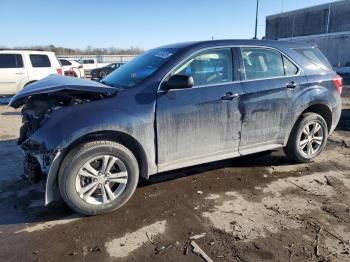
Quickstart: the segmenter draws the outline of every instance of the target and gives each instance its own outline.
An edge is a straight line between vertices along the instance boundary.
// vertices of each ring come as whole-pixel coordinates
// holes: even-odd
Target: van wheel
[[[305,113],[298,119],[293,128],[289,138],[287,145],[284,149],[287,156],[293,160],[299,163],[304,163],[309,162],[316,157],[321,153],[325,146],[327,141],[328,131],[327,125],[323,117],[315,113]]]
[[[137,160],[130,150],[124,146],[115,142],[109,141],[92,141],[81,145],[69,152],[65,158],[59,171],[58,181],[61,194],[63,199],[67,205],[77,212],[87,215],[95,215],[110,212],[123,206],[130,198],[134,192],[137,186],[139,177],[139,169]]]

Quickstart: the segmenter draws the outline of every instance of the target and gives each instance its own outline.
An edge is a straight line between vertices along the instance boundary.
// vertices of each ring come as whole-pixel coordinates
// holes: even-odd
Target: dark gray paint
[[[305,59],[292,49],[305,45],[283,42],[247,40],[222,40],[193,43],[185,43],[167,46],[171,48],[180,48],[179,52],[150,77],[140,84],[131,89],[119,89],[116,96],[73,106],[61,108],[52,112],[48,120],[25,142],[40,145],[40,149],[36,154],[39,159],[45,153],[56,157],[51,164],[48,175],[46,204],[52,200],[57,171],[62,160],[72,144],[91,134],[107,132],[117,137],[123,134],[133,139],[139,146],[145,159],[141,174],[145,178],[158,172],[246,154],[284,146],[287,142],[291,130],[296,120],[305,109],[314,104],[325,104],[333,114],[331,131],[335,128],[340,116],[341,100],[332,83],[335,73],[331,72],[323,75],[311,68]],[[194,88],[185,90],[173,90],[166,92],[158,89],[163,78],[177,65],[186,58],[203,49],[222,47],[238,47],[241,46],[258,46],[276,49],[292,59],[302,70],[299,76],[278,78],[259,81],[241,81],[238,59],[235,57],[235,71],[233,82],[221,85]],[[50,90],[50,94],[64,90],[65,82],[58,84]],[[220,100],[229,91],[239,96],[229,101]],[[298,84],[295,89],[289,90],[286,86],[291,80]],[[18,99],[26,99],[23,95],[13,97],[12,105],[16,105]],[[104,88],[98,83],[97,93]],[[237,50],[233,48],[234,57],[238,54]],[[30,96],[35,96],[35,92],[30,92]],[[85,89],[91,93],[90,86]],[[84,93],[84,86],[79,90]]]

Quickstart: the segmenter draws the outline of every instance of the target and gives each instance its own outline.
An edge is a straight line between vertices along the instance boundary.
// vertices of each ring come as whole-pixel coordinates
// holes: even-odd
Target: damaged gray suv
[[[60,76],[50,76],[23,89],[10,101],[10,106],[17,108],[23,106],[22,111],[23,122],[18,143],[25,152],[25,174],[34,182],[43,181],[46,187],[46,204],[61,197],[73,209],[83,214],[94,215],[112,211],[126,203],[136,189],[139,180],[161,172],[218,160],[226,159],[282,147],[290,158],[296,162],[307,162],[319,155],[325,146],[329,134],[335,129],[341,115],[341,102],[342,80],[333,70],[326,58],[315,46],[276,41],[236,40],[211,41],[174,44],[150,50],[104,78],[100,83]]]

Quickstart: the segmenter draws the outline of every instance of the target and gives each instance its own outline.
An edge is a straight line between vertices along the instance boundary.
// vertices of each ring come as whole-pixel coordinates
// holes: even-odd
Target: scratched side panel
[[[216,86],[195,88],[180,90],[173,90],[166,93],[162,93],[158,94],[157,110],[157,117],[158,163],[161,164],[202,155],[207,155],[218,152],[218,154],[225,151],[237,151],[239,143],[239,134],[241,126],[241,115],[237,100],[229,101],[222,101],[221,97],[227,92],[241,93],[241,89],[240,84],[228,84]]]
[[[252,81],[243,82],[242,87],[244,93],[241,100],[243,111],[242,136],[240,147],[243,147],[270,141],[277,141],[282,138],[285,118],[288,112],[288,106],[286,85],[290,79],[286,78],[279,79],[272,79]]]

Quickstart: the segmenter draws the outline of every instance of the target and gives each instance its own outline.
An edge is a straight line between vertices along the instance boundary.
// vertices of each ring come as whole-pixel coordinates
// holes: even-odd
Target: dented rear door
[[[299,70],[287,57],[277,50],[271,48],[249,47],[242,47],[240,51],[241,71],[243,95],[241,96],[242,116],[242,130],[240,148],[240,153],[244,154],[259,151],[263,148],[268,149],[276,147],[283,144],[287,127],[290,125],[289,103],[290,97],[290,93],[301,84],[298,76]]]

